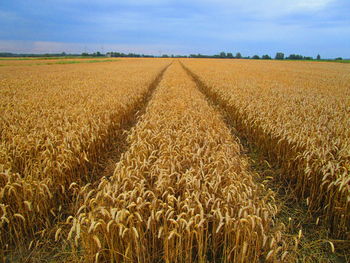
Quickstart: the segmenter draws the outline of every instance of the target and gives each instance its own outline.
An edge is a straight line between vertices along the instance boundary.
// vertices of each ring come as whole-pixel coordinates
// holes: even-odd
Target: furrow
[[[293,140],[287,135],[273,127],[269,130],[261,120],[256,119],[247,113],[243,105],[240,109],[230,96],[220,91],[220,88],[212,87],[202,80],[200,76],[195,73],[186,65],[182,64],[183,67],[196,83],[201,92],[215,105],[221,108],[229,121],[230,125],[243,137],[260,149],[272,164],[283,169],[280,180],[286,180],[293,185],[297,194],[299,199],[306,200],[309,209],[318,220],[328,227],[332,236],[338,238],[349,239],[350,217],[349,187],[346,183],[349,181],[347,168],[348,164],[347,156],[344,157],[344,150],[340,151],[342,147],[346,149],[346,145],[340,145],[338,150],[337,146],[332,151],[319,145],[315,144],[308,148],[304,141],[297,141]],[[317,139],[311,137],[310,141]]]
[[[33,175],[26,175],[28,168],[24,166],[18,166],[17,173],[13,173],[10,169],[5,170],[0,173],[1,179],[1,196],[2,210],[0,223],[1,233],[0,246],[11,253],[13,244],[18,248],[32,240],[32,250],[35,244],[43,244],[43,236],[52,235],[52,227],[58,222],[65,219],[67,214],[71,214],[79,199],[80,192],[99,180],[101,176],[109,176],[108,171],[108,166],[112,161],[108,159],[118,160],[121,154],[127,149],[126,134],[135,124],[138,118],[143,112],[155,89],[169,65],[167,65],[157,74],[152,82],[145,88],[143,93],[137,94],[126,104],[98,120],[92,126],[92,131],[96,127],[95,133],[86,135],[93,137],[90,143],[87,137],[79,138],[81,145],[77,145],[79,140],[67,139],[68,147],[53,144],[49,150],[45,150],[46,154],[53,150],[49,158],[45,160],[52,170],[44,169],[43,174]],[[60,163],[60,156],[58,151],[62,148],[66,154],[72,154],[75,156]],[[74,147],[79,147],[76,156],[69,148],[75,150]],[[77,132],[73,128],[70,132]],[[43,153],[39,151],[38,156]],[[47,177],[43,176],[46,172]]]
[[[273,218],[277,211],[272,192],[255,183],[254,176],[248,172],[246,162],[240,153],[240,145],[232,135],[219,114],[207,102],[204,96],[197,89],[196,85],[187,75],[178,62],[168,69],[148,105],[144,114],[128,136],[130,146],[120,159],[111,178],[102,180],[98,187],[91,192],[87,193],[78,214],[71,218],[71,229],[68,237],[75,251],[84,250],[83,260],[87,262],[99,261],[121,262],[259,262],[263,258],[271,262],[280,258],[286,259],[287,254],[280,230],[273,228],[274,223]]]

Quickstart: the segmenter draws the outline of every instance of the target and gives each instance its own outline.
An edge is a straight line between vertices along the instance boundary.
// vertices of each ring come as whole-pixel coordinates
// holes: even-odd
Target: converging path
[[[256,184],[253,175],[248,171],[245,157],[240,152],[240,146],[224,122],[221,115],[210,106],[203,95],[177,61],[168,68],[153,95],[144,113],[127,138],[129,147],[117,163],[113,176],[103,179],[96,190],[87,194],[85,201],[78,213],[74,218],[69,237],[74,245],[84,250],[85,261],[132,262],[257,262],[264,258],[269,261],[273,261],[281,257],[285,259],[287,252],[279,230],[273,228],[273,218],[277,211],[273,198],[273,193]]]
[[[26,67],[2,67],[0,77],[0,131],[0,261],[21,262],[35,261],[104,262],[312,262],[349,262],[350,235],[349,118],[349,65],[276,61],[181,59],[120,59],[118,63],[90,63]]]

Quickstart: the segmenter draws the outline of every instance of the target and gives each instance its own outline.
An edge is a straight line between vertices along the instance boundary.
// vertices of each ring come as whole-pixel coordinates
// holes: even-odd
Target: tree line
[[[280,60],[314,60],[314,58],[310,56],[305,56],[298,54],[291,54],[288,56],[281,52],[277,52],[273,58],[267,54],[261,56],[257,55],[249,56],[243,56],[239,51],[234,55],[230,52],[220,52],[219,54],[211,55],[200,54],[180,55],[173,55],[164,54],[159,56],[140,54],[134,53],[112,52],[108,52],[104,54],[98,51],[97,52],[91,53],[84,52],[80,54],[67,54],[64,52],[60,53],[40,54],[19,54],[4,52],[0,52],[0,57],[81,57],[79,56],[86,57],[147,57],[151,58],[155,57],[170,58],[212,58],[235,59],[262,59],[267,60],[271,59]],[[317,60],[321,60],[321,56],[318,54],[315,59]],[[337,60],[342,60],[341,56],[334,59]]]
[[[237,52],[235,56],[231,53],[220,52],[219,54],[215,55],[211,55],[193,54],[189,55],[189,57],[194,58],[215,58],[236,59],[263,59],[267,60],[269,59],[273,59],[272,57],[267,54],[261,56],[257,55],[249,56],[244,56],[239,52]],[[285,58],[285,54],[281,52],[277,52],[274,58],[276,60],[314,60],[314,58],[310,56],[304,56],[297,54],[291,54]],[[316,60],[321,60],[321,57],[319,53],[316,57]],[[343,60],[341,59],[343,58],[339,57],[334,60]]]

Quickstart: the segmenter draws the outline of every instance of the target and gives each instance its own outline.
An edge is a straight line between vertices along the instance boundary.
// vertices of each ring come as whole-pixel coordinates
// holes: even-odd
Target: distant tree
[[[320,54],[317,55],[317,60],[320,60],[321,58]]]
[[[226,57],[229,58],[233,58],[233,54],[231,53],[227,53]]]
[[[224,52],[220,52],[219,56],[222,58],[225,58],[226,57],[226,53]]]
[[[301,55],[295,54],[291,54],[287,57],[286,58],[286,59],[293,60],[302,60],[304,57]]]
[[[133,53],[129,53],[127,54],[119,52],[108,52],[107,51],[106,56],[113,57],[155,57],[152,55],[139,54]],[[105,56],[99,52],[92,54],[95,56]]]
[[[271,59],[271,57],[270,56],[266,54],[267,55],[263,55],[262,58],[263,59]]]
[[[257,55],[255,55],[251,58],[254,59],[259,59],[261,58]]]
[[[284,58],[284,53],[280,52],[277,52],[275,58],[275,59],[279,60],[283,60]]]
[[[199,53],[197,54],[190,54],[190,57],[193,58],[199,58],[203,56]]]
[[[166,54],[164,54],[163,53],[162,58],[168,58],[170,57]]]
[[[94,53],[93,52],[92,56],[104,56],[98,51]]]
[[[240,52],[237,52],[235,57],[238,59],[242,58],[242,56]]]
[[[89,56],[89,54],[85,52],[84,52],[80,55],[85,56]]]
[[[313,60],[313,57],[309,56],[304,56],[303,59],[306,60]]]
[[[343,60],[342,57],[338,57],[334,60]]]
[[[130,53],[126,56],[131,57],[141,57],[141,55],[139,54],[134,53]]]

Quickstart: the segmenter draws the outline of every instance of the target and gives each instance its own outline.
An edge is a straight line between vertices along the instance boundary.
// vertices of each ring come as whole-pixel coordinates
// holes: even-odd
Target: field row
[[[71,219],[73,223],[69,236],[76,246],[84,251],[87,261],[116,262],[208,262],[258,262],[261,257],[266,258],[271,261],[279,257],[286,257],[280,231],[271,229],[274,224],[273,219],[277,209],[274,204],[272,192],[265,190],[254,182],[253,176],[248,172],[245,160],[240,153],[240,147],[219,114],[209,106],[205,98],[177,62],[167,70],[144,114],[128,137],[130,146],[118,162],[113,176],[102,181],[96,190],[87,193],[77,215]]]
[[[119,147],[116,144],[126,125],[140,108],[161,71],[170,62],[166,61],[150,62],[126,62],[116,64],[104,65],[56,66],[45,71],[38,68],[33,68],[17,73],[9,69],[2,69],[0,81],[2,99],[0,103],[1,118],[0,171],[0,246],[4,248],[8,245],[19,245],[22,241],[32,238],[37,231],[50,226],[57,220],[57,215],[72,202],[72,194],[71,184],[83,185],[99,178],[90,178],[89,168],[94,166],[104,152],[111,147]],[[69,73],[65,67],[71,67]]]
[[[232,63],[224,63],[216,61],[201,61],[187,60],[183,63],[201,87],[204,93],[223,108],[231,118],[233,126],[268,155],[270,160],[284,168],[284,179],[294,184],[297,195],[301,198],[305,198],[310,209],[315,215],[319,215],[316,222],[322,222],[329,226],[334,236],[350,239],[350,137],[349,133],[350,125],[350,68],[339,65],[329,65],[322,63],[316,65],[308,63],[251,63],[244,61]]]
[[[291,182],[297,195],[306,201],[316,220],[328,226],[332,236],[350,240],[350,137],[349,133],[350,125],[350,68],[340,64],[282,62],[237,60],[233,61],[185,59],[179,62],[164,59],[122,59],[116,63],[107,63],[29,67],[2,67],[0,77],[0,131],[0,256],[5,255],[4,250],[18,249],[35,239],[40,243],[40,236],[47,230],[52,231],[51,243],[58,244],[69,240],[72,260],[88,262],[229,262],[293,261],[298,239],[285,240],[284,226],[275,220],[278,210],[273,192],[260,183],[259,176],[249,168],[238,139],[229,130],[233,128],[268,155],[269,160],[283,168],[282,177],[274,179]],[[115,162],[113,175],[107,176],[100,171],[105,156],[119,152]],[[218,112],[211,103],[223,110]]]

